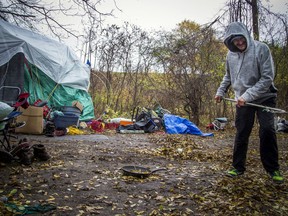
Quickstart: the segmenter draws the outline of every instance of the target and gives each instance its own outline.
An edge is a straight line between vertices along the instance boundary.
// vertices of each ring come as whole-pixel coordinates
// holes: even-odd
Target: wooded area
[[[234,120],[234,104],[226,103],[215,105],[214,97],[225,70],[224,66],[227,50],[222,41],[222,35],[226,25],[232,21],[240,21],[245,23],[250,29],[255,38],[259,38],[268,44],[271,49],[275,64],[276,74],[275,83],[278,89],[278,106],[283,109],[287,109],[287,60],[287,24],[287,17],[271,13],[256,1],[230,1],[227,7],[230,9],[208,25],[202,26],[188,20],[179,23],[173,31],[169,32],[160,31],[156,32],[146,32],[133,25],[127,25],[122,27],[112,26],[102,31],[97,38],[88,44],[90,54],[94,63],[92,72],[91,85],[91,91],[95,105],[96,116],[108,108],[113,110],[115,115],[125,115],[131,117],[130,113],[134,107],[147,107],[152,108],[159,105],[175,114],[186,117],[198,125],[205,125],[215,118],[224,116]],[[232,92],[228,92],[228,97],[234,98]]]
[[[233,120],[233,104],[229,103],[215,104],[214,95],[224,73],[224,65],[227,50],[222,41],[225,26],[232,21],[241,21],[248,26],[255,39],[266,42],[271,49],[275,63],[276,75],[275,83],[278,90],[278,107],[288,110],[288,78],[287,45],[288,41],[287,14],[274,14],[269,7],[263,5],[262,1],[252,0],[229,0],[217,18],[209,23],[201,26],[193,21],[185,20],[178,24],[173,30],[168,32],[163,30],[148,32],[134,25],[127,23],[123,26],[114,25],[105,27],[101,25],[104,17],[113,15],[113,10],[106,12],[99,12],[98,5],[101,1],[94,2],[81,0],[74,0],[64,5],[60,0],[58,5],[54,4],[42,5],[37,1],[7,0],[5,5],[1,1],[0,18],[17,24],[35,29],[39,26],[46,25],[52,33],[60,39],[68,36],[85,38],[82,53],[82,58],[85,63],[88,59],[92,64],[90,92],[94,103],[96,116],[100,116],[105,112],[109,112],[110,117],[131,117],[132,110],[136,107],[147,107],[152,108],[159,105],[175,114],[188,118],[196,124],[206,124],[216,117],[225,116]],[[61,13],[66,16],[73,17],[79,17],[85,25],[85,32],[78,33],[57,19],[56,13]],[[232,93],[228,91],[228,97],[233,97]]]

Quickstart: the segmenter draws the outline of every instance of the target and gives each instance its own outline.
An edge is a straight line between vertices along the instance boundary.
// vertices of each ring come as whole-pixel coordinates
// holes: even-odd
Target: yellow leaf
[[[10,207],[6,207],[6,208],[9,212],[13,212],[13,209]]]
[[[55,198],[51,196],[50,196],[48,200],[47,198],[47,201],[51,201],[55,200]]]
[[[55,174],[52,176],[56,179],[60,178],[60,175]]]
[[[8,197],[13,196],[16,192],[17,194],[17,189],[13,189],[13,191],[12,189],[8,195]]]
[[[18,209],[22,211],[26,209],[25,208],[24,206],[18,206]]]
[[[146,211],[135,211],[136,215],[143,215],[145,212]]]

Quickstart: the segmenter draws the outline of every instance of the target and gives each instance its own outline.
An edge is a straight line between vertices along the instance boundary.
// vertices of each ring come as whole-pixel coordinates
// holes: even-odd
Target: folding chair
[[[7,151],[11,151],[11,149],[10,138],[12,137],[17,139],[18,138],[9,133],[16,128],[14,127],[10,127],[10,123],[18,116],[22,114],[21,112],[13,111],[8,116],[1,120],[0,121],[0,132],[2,136],[0,140],[0,142],[3,148]],[[20,126],[24,126],[26,124],[24,123]]]
[[[16,103],[20,94],[21,94],[21,89],[19,87],[13,86],[1,86],[0,89],[0,101],[1,101],[11,106],[15,106],[13,105],[16,104]]]
[[[29,105],[28,101],[28,97],[31,95],[27,92],[21,93],[21,89],[19,87],[11,86],[1,86],[0,89],[0,101],[5,103],[15,108],[15,110],[20,106],[26,109]]]

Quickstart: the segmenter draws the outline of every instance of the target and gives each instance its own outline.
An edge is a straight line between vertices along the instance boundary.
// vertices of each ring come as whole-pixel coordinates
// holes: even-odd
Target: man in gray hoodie
[[[269,47],[264,43],[255,40],[251,37],[247,28],[243,23],[237,22],[233,22],[228,25],[224,39],[224,43],[229,50],[226,59],[226,72],[216,94],[215,99],[219,104],[230,86],[233,88],[237,103],[236,108],[236,115],[235,124],[237,132],[235,138],[233,156],[233,168],[226,173],[231,177],[236,177],[244,173],[246,169],[245,165],[249,139],[253,126],[256,113],[260,127],[259,132],[261,161],[265,170],[269,173],[273,181],[279,183],[283,183],[283,178],[279,172],[278,151],[276,133],[274,125],[274,113],[267,112],[260,108],[253,106],[245,106],[246,102],[272,107],[276,106],[277,89],[275,87],[273,82],[274,78],[274,65],[271,53]]]

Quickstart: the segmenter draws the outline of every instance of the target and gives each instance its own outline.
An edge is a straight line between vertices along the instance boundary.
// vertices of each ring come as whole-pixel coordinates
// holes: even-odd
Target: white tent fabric
[[[80,61],[80,60],[72,50],[68,46],[31,31],[15,26],[0,19],[0,66],[5,64],[16,54],[20,52],[24,54],[27,60],[32,64],[36,66],[48,76],[57,83],[74,88],[84,90],[88,92],[90,81],[90,70],[88,66]]]

